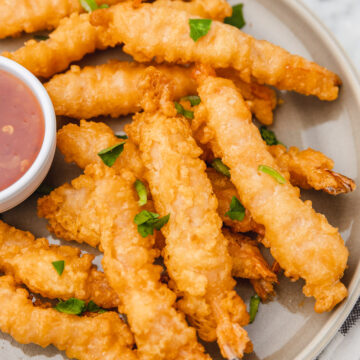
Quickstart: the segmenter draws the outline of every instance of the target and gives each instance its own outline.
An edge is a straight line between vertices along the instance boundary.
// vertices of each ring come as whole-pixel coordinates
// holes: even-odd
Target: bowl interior
[[[344,82],[339,100],[329,103],[292,93],[282,93],[281,97],[286,101],[276,110],[276,120],[273,128],[281,141],[288,146],[296,146],[302,149],[312,147],[323,152],[335,161],[335,170],[353,178],[357,181],[360,145],[357,139],[360,129],[357,119],[360,109],[357,79],[338,48],[308,14],[302,13],[296,1],[243,0],[247,23],[245,31],[260,39],[266,39],[285,48],[290,51],[314,60],[339,74]],[[356,217],[360,210],[360,195],[358,191],[352,194],[333,197],[319,192],[302,191],[302,199],[312,199],[315,210],[325,214],[331,224],[338,227],[350,251],[349,266],[342,281],[350,288],[350,299],[330,314],[316,314],[313,310],[314,300],[303,297],[301,289],[304,284],[300,281],[293,283],[282,276],[277,287],[277,296],[274,302],[261,305],[255,322],[247,327],[254,344],[254,353],[246,356],[248,360],[263,359],[272,360],[313,359],[338,328],[357,297],[359,276],[357,270],[360,253],[360,244],[357,240],[360,224]],[[54,244],[62,241],[52,238],[47,231],[44,221],[36,217],[36,195],[4,215],[4,220],[20,228],[32,231],[38,236],[48,236]],[[1,356],[9,360],[28,359],[44,360],[67,358],[52,348],[44,349],[34,345],[22,346],[13,341],[6,335],[0,335]],[[56,153],[55,161],[47,180],[51,185],[58,186],[80,174],[80,170],[73,165],[65,164],[61,155]],[[111,58],[128,59],[118,48],[88,56],[80,64],[95,64],[102,63]],[[241,281],[238,286],[239,292],[247,303],[253,294],[253,290],[246,281]],[[24,42],[24,38],[0,41],[0,51],[17,47]],[[209,344],[207,347],[214,360],[222,359],[215,345]],[[125,122],[114,119],[107,122],[116,130],[121,131]],[[86,246],[78,246],[84,250],[97,254],[96,250]],[[58,119],[63,123],[67,119]],[[239,1],[230,1],[234,4]]]

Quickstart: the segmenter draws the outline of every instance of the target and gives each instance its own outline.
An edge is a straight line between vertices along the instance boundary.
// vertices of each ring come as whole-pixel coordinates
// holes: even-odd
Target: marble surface
[[[360,73],[360,0],[302,0],[322,21],[332,32],[346,51],[359,71]]]

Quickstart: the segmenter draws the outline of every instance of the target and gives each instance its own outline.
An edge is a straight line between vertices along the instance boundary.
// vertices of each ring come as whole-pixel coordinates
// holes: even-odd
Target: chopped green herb
[[[55,269],[59,275],[60,276],[61,276],[64,270],[65,266],[65,261],[63,260],[58,261],[52,262],[52,264]]]
[[[86,309],[85,311],[89,312],[102,314],[103,313],[107,312],[108,311],[104,309],[99,306],[94,302],[91,300],[90,300],[86,307]]]
[[[276,145],[280,144],[283,145],[282,143],[278,141],[274,132],[268,129],[264,126],[261,126],[260,129],[260,133],[262,137],[262,138],[266,143],[268,145]]]
[[[212,20],[210,19],[189,19],[190,32],[190,36],[195,42],[206,35],[207,35],[210,30],[212,22]]]
[[[221,159],[217,158],[211,164],[212,167],[217,171],[227,177],[230,178],[230,169],[223,163]]]
[[[43,183],[37,188],[36,193],[38,193],[40,195],[49,195],[54,189],[53,187],[47,184]]]
[[[86,307],[85,302],[81,300],[74,298],[70,298],[69,300],[65,301],[60,301],[55,307],[56,310],[63,313],[74,315],[81,315],[84,311]]]
[[[113,146],[103,150],[98,153],[98,156],[101,158],[105,165],[109,166],[107,167],[112,167],[119,156],[122,152],[123,151],[125,142],[120,143]]]
[[[260,302],[260,297],[257,295],[255,295],[251,297],[250,304],[250,312],[249,310],[250,316],[250,323],[253,323],[254,319],[255,321],[256,314],[257,314]]]
[[[186,118],[192,120],[194,117],[194,112],[192,111],[186,110],[182,105],[177,102],[174,102],[176,110],[177,110],[178,114],[180,114],[184,116]]]
[[[246,24],[243,13],[243,4],[239,4],[232,7],[233,10],[232,15],[231,17],[227,17],[224,19],[224,23],[234,26],[240,29],[244,27]]]
[[[122,139],[127,140],[128,138],[128,136],[126,135],[115,135],[116,137]]]
[[[84,10],[90,13],[90,12],[94,11],[98,9],[109,8],[109,5],[107,4],[103,4],[99,6],[98,5],[96,1],[97,0],[80,0],[80,3]]]
[[[264,165],[260,165],[257,170],[265,173],[273,177],[277,182],[281,184],[285,184],[286,182],[285,178],[282,175],[272,168],[268,166]]]
[[[184,101],[189,101],[192,107],[200,104],[201,102],[201,98],[199,96],[195,95],[190,95],[188,96],[182,97],[181,100]]]
[[[229,217],[233,220],[241,221],[244,219],[245,215],[245,208],[237,198],[236,196],[233,196],[230,205],[230,210],[224,214]]]
[[[154,231],[154,229],[159,230],[167,223],[170,217],[170,214],[169,214],[162,218],[159,218],[159,214],[150,212],[146,210],[144,210],[135,216],[134,221],[137,226],[138,224],[138,231],[142,237],[146,237],[149,235],[153,235]]]
[[[136,180],[134,184],[136,190],[138,194],[139,198],[138,204],[141,206],[145,205],[147,202],[147,191],[145,186],[144,183],[139,180]]]
[[[49,37],[49,36],[45,34],[44,35],[42,34],[36,34],[33,36],[35,40],[44,41],[50,38]]]

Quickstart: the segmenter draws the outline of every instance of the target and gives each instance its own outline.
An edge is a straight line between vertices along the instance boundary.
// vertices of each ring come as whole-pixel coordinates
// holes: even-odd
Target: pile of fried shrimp
[[[279,274],[294,280],[304,279],[303,295],[314,298],[314,312],[328,312],[347,297],[347,289],[341,280],[347,265],[348,251],[337,229],[329,224],[325,216],[316,212],[311,203],[300,199],[300,188],[322,191],[332,196],[352,192],[356,186],[353,180],[334,171],[334,162],[318,150],[285,147],[267,127],[273,123],[275,109],[280,102],[276,90],[293,91],[325,101],[334,101],[338,96],[341,79],[329,70],[266,41],[256,39],[240,30],[246,22],[241,4],[232,7],[224,0],[156,0],[151,2],[111,0],[45,0],[37,1],[16,0],[0,4],[0,39],[25,33],[38,33],[17,50],[1,54],[24,66],[43,81],[58,115],[74,119],[57,132],[57,147],[68,163],[74,163],[84,171],[82,175],[55,189],[45,189],[37,204],[38,217],[46,219],[49,231],[59,238],[69,242],[69,246],[57,245],[0,221],[0,317],[0,330],[23,344],[34,343],[44,347],[53,345],[72,358],[83,360],[191,360],[212,359],[199,341],[216,342],[223,357],[229,360],[241,359],[254,349],[245,326],[254,321],[261,303],[274,300]],[[129,62],[113,60],[103,65],[81,67],[72,64],[88,54],[120,45],[134,60]],[[107,124],[93,119],[99,116],[113,118],[131,114],[132,120],[121,134],[115,134]],[[248,307],[235,290],[236,278],[249,279],[254,290]],[[93,264],[94,256],[81,251],[70,242],[87,244],[102,251],[102,271]],[[268,248],[273,258],[269,264],[262,255],[264,247]],[[50,30],[49,36],[38,34]]]

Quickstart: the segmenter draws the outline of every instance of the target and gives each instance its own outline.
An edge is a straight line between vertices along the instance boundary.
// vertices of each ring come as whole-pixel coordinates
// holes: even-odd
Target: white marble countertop
[[[360,0],[302,0],[322,21],[332,32],[336,37],[350,57],[360,73]]]

